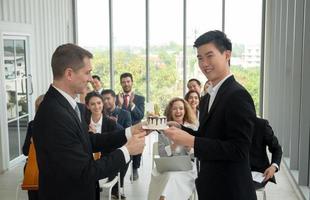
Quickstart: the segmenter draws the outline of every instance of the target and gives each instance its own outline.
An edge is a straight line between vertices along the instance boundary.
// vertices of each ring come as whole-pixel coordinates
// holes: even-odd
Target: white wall
[[[52,53],[58,45],[70,42],[74,42],[75,35],[74,26],[74,15],[73,0],[0,0],[0,56],[1,66],[3,66],[3,38],[4,34],[13,35],[24,35],[29,37],[29,67],[33,82],[33,95],[31,95],[32,103],[38,95],[46,92],[52,80],[52,73],[50,65],[50,61]],[[2,114],[0,118],[0,172],[8,168],[7,148],[6,107],[5,101],[4,74],[3,67],[0,67],[0,95],[1,99],[0,104],[0,111]]]

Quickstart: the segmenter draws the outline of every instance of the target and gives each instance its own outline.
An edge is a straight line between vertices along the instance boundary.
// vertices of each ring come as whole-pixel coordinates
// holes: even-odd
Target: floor
[[[142,165],[139,172],[140,178],[132,183],[131,182],[129,176],[131,172],[129,169],[125,179],[125,186],[124,190],[128,200],[146,200],[148,191],[148,185],[150,181],[151,161],[151,150],[150,146],[155,139],[156,135],[150,135],[147,139],[147,144],[145,150],[143,154],[143,159]],[[19,189],[19,185],[23,178],[23,162],[13,169],[10,170],[0,175],[0,199],[3,200],[27,200],[27,193]],[[266,194],[268,200],[297,200],[301,199],[299,194],[295,192],[294,188],[291,184],[288,173],[284,165],[283,165],[280,170],[276,175],[277,180],[278,184],[269,183],[266,188]],[[258,199],[262,199],[262,193],[258,193]],[[18,195],[16,199],[16,194]]]

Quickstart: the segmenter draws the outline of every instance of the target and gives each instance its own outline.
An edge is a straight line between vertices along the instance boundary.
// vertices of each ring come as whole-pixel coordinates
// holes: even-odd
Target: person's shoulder
[[[126,110],[122,109],[119,109],[119,113],[125,115],[130,115],[130,112]]]
[[[145,97],[140,94],[135,94],[135,98],[145,99]]]

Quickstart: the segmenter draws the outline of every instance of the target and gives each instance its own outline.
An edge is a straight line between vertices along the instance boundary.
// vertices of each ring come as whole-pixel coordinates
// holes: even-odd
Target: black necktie
[[[209,109],[210,95],[211,94],[207,93],[205,99],[206,97],[206,101],[205,105],[206,103],[205,108],[205,114],[208,115]]]

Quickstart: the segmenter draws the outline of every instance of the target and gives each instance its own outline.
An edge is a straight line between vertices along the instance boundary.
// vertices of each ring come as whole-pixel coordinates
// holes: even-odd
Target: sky
[[[225,32],[233,43],[244,43],[255,44],[260,43],[261,27],[261,0],[226,0]],[[145,0],[113,0],[113,37],[115,46],[132,46],[145,47]],[[149,17],[150,45],[159,45],[166,44],[172,41],[182,44],[183,36],[183,0],[149,0]],[[80,45],[89,47],[104,46],[108,46],[109,37],[108,4],[109,0],[78,0],[78,37]],[[222,29],[222,6],[221,1],[207,0],[187,0],[187,43],[192,44],[196,37],[209,30]]]

